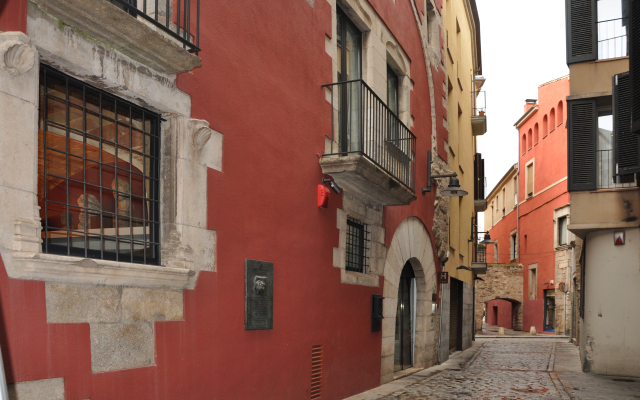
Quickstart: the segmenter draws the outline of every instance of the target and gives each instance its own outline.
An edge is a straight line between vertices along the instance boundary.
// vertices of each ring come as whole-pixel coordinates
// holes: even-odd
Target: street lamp
[[[468,192],[460,188],[460,184],[457,178],[457,173],[438,175],[431,175],[431,166],[432,162],[431,157],[431,151],[428,151],[427,154],[428,175],[426,188],[422,188],[422,193],[423,195],[428,192],[431,192],[431,179],[446,178],[451,178],[448,187],[440,191],[441,195],[449,197],[459,197],[464,196],[468,194]]]
[[[467,241],[469,242],[473,242],[474,240],[474,235],[480,234],[484,234],[484,237],[482,241],[478,242],[478,244],[486,245],[491,244],[495,244],[496,242],[492,240],[490,236],[489,231],[475,231],[474,232],[473,227],[477,226],[475,223],[475,219],[476,218],[472,217],[472,229],[471,238]]]

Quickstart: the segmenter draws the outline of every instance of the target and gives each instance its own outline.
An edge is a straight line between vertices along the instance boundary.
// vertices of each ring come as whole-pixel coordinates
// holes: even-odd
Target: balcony
[[[323,173],[331,176],[340,187],[357,196],[382,205],[406,205],[415,200],[416,137],[411,132],[362,79],[322,85],[330,89],[332,102],[331,131],[331,138],[320,161]]]
[[[471,115],[472,131],[474,136],[478,136],[483,135],[487,132],[486,111],[486,91],[480,91],[476,93],[476,98],[474,99],[476,107],[474,107],[472,117]]]
[[[598,60],[610,59],[628,56],[628,41],[627,37],[629,22],[629,18],[627,17],[612,19],[597,22],[597,33],[598,47],[597,52],[598,56]]]
[[[480,153],[476,153],[474,157],[474,212],[484,212],[487,207],[487,201],[485,198],[485,192],[486,180],[484,172],[484,160]]]
[[[160,73],[171,75],[189,71],[201,66],[200,58],[196,55],[199,51],[200,0],[177,0],[173,2],[165,0],[33,0],[36,6],[44,12],[57,18],[62,22],[134,60]]]
[[[483,245],[476,245],[476,254],[475,261],[472,262],[471,268],[474,273],[478,274],[486,274],[487,268],[486,251],[486,247]]]

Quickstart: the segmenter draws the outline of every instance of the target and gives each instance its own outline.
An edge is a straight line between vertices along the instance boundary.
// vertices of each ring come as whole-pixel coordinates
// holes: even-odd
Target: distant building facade
[[[523,115],[515,124],[519,134],[519,163],[511,167],[488,196],[488,210],[485,214],[485,226],[495,243],[487,246],[488,257],[493,256],[494,262],[522,264],[523,268],[523,304],[522,329],[527,330],[534,326],[538,332],[569,334],[571,329],[573,276],[575,239],[567,229],[570,214],[566,164],[567,154],[567,137],[565,123],[565,98],[569,90],[569,77],[563,77],[539,86],[538,90],[539,100],[527,100]]]

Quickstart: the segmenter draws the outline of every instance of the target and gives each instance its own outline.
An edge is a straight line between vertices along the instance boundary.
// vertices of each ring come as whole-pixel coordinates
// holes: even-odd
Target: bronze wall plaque
[[[245,330],[254,330],[273,329],[273,263],[255,260],[245,259]]]

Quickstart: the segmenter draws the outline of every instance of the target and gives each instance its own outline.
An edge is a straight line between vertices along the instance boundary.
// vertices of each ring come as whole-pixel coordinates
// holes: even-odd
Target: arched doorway
[[[413,367],[415,335],[416,291],[416,282],[413,268],[409,262],[406,262],[402,271],[399,282],[396,315],[395,339],[394,362],[394,372]]]
[[[432,308],[432,300],[435,294],[436,282],[436,273],[435,256],[429,233],[421,220],[415,217],[408,217],[396,229],[386,255],[384,271],[384,301],[382,327],[382,341],[381,384],[392,381],[396,370],[396,318],[398,314],[399,295],[401,291],[402,280],[408,280],[407,275],[413,274],[413,297],[407,303],[412,311],[411,340],[402,341],[408,345],[411,356],[402,356],[403,369],[412,364],[415,367],[428,367],[436,363],[438,323]],[[401,324],[406,328],[407,324],[403,320]]]

